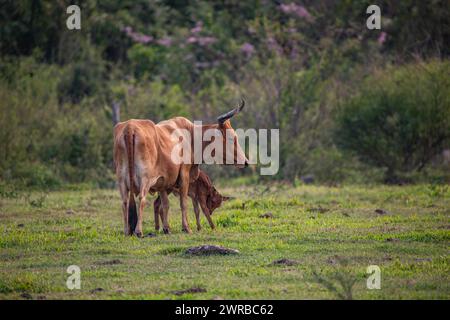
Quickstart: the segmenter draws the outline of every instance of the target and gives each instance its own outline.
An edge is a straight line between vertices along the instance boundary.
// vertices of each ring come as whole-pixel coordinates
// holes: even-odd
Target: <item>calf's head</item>
[[[212,186],[209,194],[207,197],[207,206],[210,212],[210,214],[212,214],[214,210],[221,206],[222,202],[226,201],[230,199],[230,197],[223,196]]]

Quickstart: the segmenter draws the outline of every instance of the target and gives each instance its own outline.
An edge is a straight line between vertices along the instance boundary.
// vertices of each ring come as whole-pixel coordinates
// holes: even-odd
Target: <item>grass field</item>
[[[450,188],[446,186],[428,186],[424,185],[397,187],[380,186],[362,187],[356,186],[336,187],[302,186],[294,188],[285,185],[232,187],[228,185],[219,187],[223,194],[236,197],[212,214],[218,230],[212,231],[202,215],[203,231],[197,232],[192,208],[188,211],[193,235],[182,234],[180,211],[177,200],[171,195],[170,219],[172,234],[140,239],[123,236],[119,194],[116,190],[79,190],[44,193],[34,192],[4,193],[0,201],[0,299],[7,299],[301,299],[333,299],[351,296],[356,299],[450,299]],[[190,256],[185,253],[186,248],[203,244],[214,244],[240,250],[240,254],[224,256]],[[381,270],[381,290],[366,289],[366,270],[369,265],[378,265]],[[81,269],[81,289],[69,290],[66,286],[68,265],[78,265]],[[148,206],[144,214],[144,233],[154,232],[152,207]],[[297,261],[294,265],[272,265],[273,261],[284,258]],[[200,287],[202,292],[181,293],[177,291]],[[273,218],[262,218],[258,216],[271,211]],[[383,209],[384,213],[376,213],[375,209]]]

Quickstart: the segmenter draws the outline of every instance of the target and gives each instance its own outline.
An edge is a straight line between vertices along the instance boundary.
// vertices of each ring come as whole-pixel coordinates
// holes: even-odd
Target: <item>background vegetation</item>
[[[5,0],[0,7],[0,172],[2,193],[12,192],[6,185],[46,188],[56,188],[65,183],[87,182],[103,187],[113,186],[112,157],[112,105],[121,105],[121,119],[148,118],[157,121],[178,115],[210,122],[244,96],[248,103],[245,114],[235,119],[235,127],[280,128],[280,153],[281,167],[278,175],[265,179],[284,179],[296,183],[306,176],[313,176],[316,181],[329,184],[348,182],[449,182],[450,114],[449,54],[450,6],[448,1],[378,1],[382,11],[382,30],[366,29],[366,8],[374,1],[285,1],[251,0],[194,1],[102,0],[71,1]],[[68,30],[66,8],[74,2],[81,7],[81,30]],[[251,171],[224,170],[216,166],[207,169],[215,176],[252,175]]]

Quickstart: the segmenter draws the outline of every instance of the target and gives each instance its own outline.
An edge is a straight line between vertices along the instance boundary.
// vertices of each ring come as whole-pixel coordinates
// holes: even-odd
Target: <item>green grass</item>
[[[423,185],[400,187],[374,186],[366,187],[356,186],[334,187],[302,186],[295,188],[283,185],[241,187],[234,185],[230,187],[218,186],[223,194],[236,197],[214,213],[213,218],[218,228],[212,232],[202,215],[203,230],[189,235],[182,233],[180,211],[177,200],[171,195],[170,221],[173,234],[141,239],[123,236],[119,194],[116,190],[93,190],[85,189],[45,193],[41,192],[4,194],[0,200],[0,299],[13,299],[25,297],[40,299],[327,299],[347,297],[341,287],[354,282],[350,290],[353,299],[450,299],[450,192],[449,188]],[[202,244],[215,244],[240,250],[240,254],[227,256],[188,256],[184,252],[187,248]],[[377,264],[381,269],[381,290],[366,289],[366,267]],[[81,268],[81,290],[70,290],[66,288],[67,267],[74,264]],[[148,206],[144,214],[144,233],[154,232],[152,207]],[[203,288],[207,291],[175,296],[174,292],[195,287]],[[272,265],[272,261],[284,258],[297,261],[295,265]],[[195,230],[194,217],[192,207],[189,212],[191,229]],[[274,219],[259,218],[265,212],[272,212]],[[388,211],[384,216],[373,211],[378,208]]]

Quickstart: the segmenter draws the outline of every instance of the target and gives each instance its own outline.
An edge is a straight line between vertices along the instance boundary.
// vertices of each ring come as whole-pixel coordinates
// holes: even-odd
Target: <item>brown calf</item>
[[[188,196],[192,199],[194,210],[196,216],[197,230],[201,231],[200,217],[199,204],[211,228],[215,230],[215,226],[211,218],[211,216],[214,210],[221,206],[222,202],[230,199],[229,197],[223,196],[216,190],[207,174],[200,170],[199,173],[198,179],[190,183],[189,186]],[[160,227],[159,217],[163,218],[163,213],[161,205],[161,198],[158,196],[154,203],[154,207],[155,229],[158,231]],[[174,189],[174,194],[178,195],[178,192]]]

